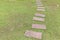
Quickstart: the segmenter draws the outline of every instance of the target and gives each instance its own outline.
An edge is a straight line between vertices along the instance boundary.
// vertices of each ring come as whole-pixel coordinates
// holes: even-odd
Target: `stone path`
[[[31,37],[39,39],[42,39],[42,32],[37,32],[30,30],[26,30],[24,35],[27,37]],[[36,12],[32,20],[35,21],[44,22],[45,20],[45,16],[47,15],[40,13]],[[43,13],[45,10],[45,8],[42,3],[41,0],[36,0],[37,9],[36,10],[40,12],[42,11]],[[32,24],[32,27],[30,28],[35,29],[42,29],[46,30],[46,25],[44,24]]]
[[[38,11],[45,11],[45,8],[42,3],[41,0],[36,0],[37,10]]]

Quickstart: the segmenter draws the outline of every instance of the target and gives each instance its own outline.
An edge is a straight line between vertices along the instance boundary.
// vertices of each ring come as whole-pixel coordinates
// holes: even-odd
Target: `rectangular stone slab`
[[[35,16],[39,16],[44,17],[46,16],[44,14],[36,13]]]
[[[44,5],[41,3],[36,3],[36,5]]]
[[[37,9],[37,11],[45,11],[45,9]]]
[[[37,32],[30,30],[26,30],[25,34],[23,34],[27,37],[30,37],[40,39],[42,39],[42,32]]]
[[[33,20],[38,21],[45,21],[45,18],[33,17]]]
[[[46,29],[46,25],[42,24],[32,24],[32,28],[41,29]]]
[[[36,2],[41,2],[41,0],[36,0]]]
[[[37,7],[40,7],[44,5],[42,5],[37,5]]]
[[[45,9],[45,7],[37,7],[37,9]]]
[[[42,4],[42,2],[36,2],[36,4]]]
[[[42,4],[42,2],[40,1],[36,1],[36,4]]]
[[[36,5],[44,5],[41,3],[36,3]]]

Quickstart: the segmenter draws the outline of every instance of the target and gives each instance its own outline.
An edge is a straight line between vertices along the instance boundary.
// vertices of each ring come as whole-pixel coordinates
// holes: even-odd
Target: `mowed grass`
[[[24,34],[25,30],[32,30],[38,32],[42,32],[43,33],[43,37],[42,40],[60,40],[60,7],[56,7],[57,3],[58,4],[60,5],[60,0],[42,0],[43,3],[46,8],[46,12],[39,12],[42,13],[46,14],[46,18],[45,22],[43,22],[33,21],[32,18],[33,18],[35,13],[36,13],[36,9],[35,0],[15,0],[11,1],[11,0],[10,1],[6,0],[0,0],[0,40],[37,40],[39,39],[29,38],[25,37]],[[36,23],[41,24],[39,23],[44,24],[46,24],[47,28],[46,30],[42,30],[34,29],[31,28],[32,23]]]

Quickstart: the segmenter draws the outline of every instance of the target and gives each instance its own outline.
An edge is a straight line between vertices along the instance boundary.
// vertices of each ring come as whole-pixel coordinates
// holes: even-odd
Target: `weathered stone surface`
[[[45,21],[45,18],[33,17],[33,20],[38,21]]]
[[[27,30],[24,35],[27,37],[31,37],[39,39],[42,39],[42,32],[35,32],[31,30]]]
[[[42,24],[32,24],[32,28],[41,29],[46,29],[46,25]]]

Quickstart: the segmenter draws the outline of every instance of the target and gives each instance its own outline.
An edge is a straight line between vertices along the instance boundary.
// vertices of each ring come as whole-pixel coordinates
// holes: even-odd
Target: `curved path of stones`
[[[27,37],[31,37],[39,39],[42,39],[42,32],[37,32],[30,30],[26,30],[25,34],[23,34]],[[45,14],[43,14],[36,12],[35,15],[35,17],[33,17],[33,21],[38,21],[41,22],[39,21],[44,22],[45,20]],[[41,12],[45,11],[45,8],[40,0],[36,0],[37,10],[38,11],[43,11]],[[35,29],[41,29],[45,30],[46,29],[46,25],[44,24],[32,24],[32,28]]]

